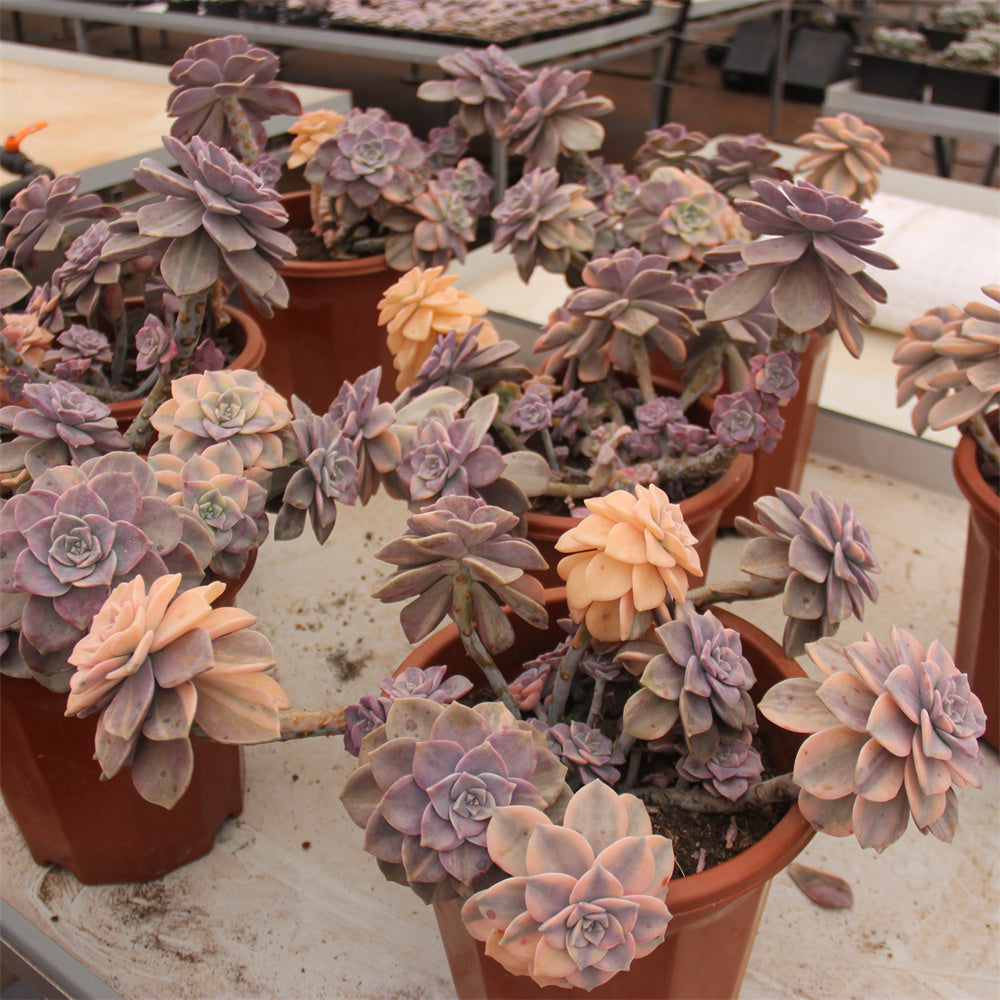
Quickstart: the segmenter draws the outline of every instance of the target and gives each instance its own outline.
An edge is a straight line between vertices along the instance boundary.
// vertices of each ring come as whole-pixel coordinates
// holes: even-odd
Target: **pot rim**
[[[750,480],[753,472],[754,460],[752,454],[738,453],[735,458],[726,469],[721,477],[706,488],[679,502],[681,513],[688,525],[697,522],[713,511],[721,511],[741,493]],[[570,515],[557,515],[537,513],[529,511],[525,515],[533,533],[556,538],[582,519]]]
[[[980,471],[978,463],[978,446],[975,439],[970,433],[963,431],[958,444],[953,451],[952,460],[953,475],[961,491],[975,511],[1000,530],[1000,496],[991,489]],[[990,426],[995,429],[1000,419],[1000,410],[995,409],[986,416]]]
[[[282,277],[309,278],[315,279],[377,273],[385,271],[397,274],[387,263],[385,253],[361,257],[338,260],[314,261],[305,261],[291,258],[277,271]],[[308,212],[309,189],[302,189],[279,195],[279,202],[288,210],[290,224],[297,215],[301,221],[303,204]]]
[[[793,802],[785,815],[771,831],[749,848],[732,858],[700,873],[670,881],[666,902],[672,916],[710,910],[766,882],[783,869],[802,851],[816,832],[801,813],[797,802]],[[795,661],[785,657],[778,643],[760,629],[724,608],[713,606],[710,611],[727,627],[737,628],[743,640],[760,654],[777,662],[781,673],[788,677],[805,677],[805,672]],[[458,633],[455,624],[449,624],[426,639],[405,658],[398,670],[417,665],[417,656],[422,664],[432,663],[445,648],[456,640]],[[566,588],[547,588],[544,594],[546,607],[565,600]]]

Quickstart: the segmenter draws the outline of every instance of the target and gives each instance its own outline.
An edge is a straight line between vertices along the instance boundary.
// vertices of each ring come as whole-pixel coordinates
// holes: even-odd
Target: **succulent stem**
[[[632,336],[629,341],[633,357],[638,385],[644,402],[650,402],[657,396],[653,384],[648,353],[645,340],[641,337]]]
[[[655,463],[659,481],[672,478],[685,479],[700,477],[707,477],[717,472],[722,472],[732,463],[736,455],[735,449],[721,444],[716,444],[707,451],[697,455],[687,455],[676,458],[664,458]],[[619,473],[615,485],[619,487],[626,487],[628,480]]]
[[[251,128],[250,123],[242,106],[236,98],[227,98],[222,101],[221,105],[228,124],[235,138],[238,152],[243,163],[249,166],[258,158],[260,150]]]
[[[551,469],[558,474],[560,467],[555,451],[550,432],[547,428],[543,428],[540,433],[547,460]]]
[[[726,603],[742,600],[755,600],[768,598],[782,593],[785,585],[785,579],[756,578],[752,580],[735,580],[719,584],[704,586],[688,591],[687,599],[690,603],[699,608],[718,603]]]
[[[468,575],[465,571],[460,571],[454,576],[453,587],[453,611],[460,638],[467,653],[480,668],[495,694],[515,717],[521,719],[520,713],[502,674],[486,648],[476,630],[472,596]]]
[[[725,351],[727,335],[720,325],[716,330],[716,337],[710,348],[701,357],[694,370],[688,374],[687,383],[684,390],[679,399],[682,410],[686,412],[689,407],[705,392],[716,376],[722,363]]]
[[[596,728],[599,724],[603,716],[602,705],[607,685],[607,679],[599,673],[594,679],[594,689],[588,714],[587,721],[587,725]]]
[[[635,788],[637,782],[643,754],[644,750],[640,744],[636,743],[630,748],[627,771],[623,782],[620,787],[622,792],[629,791]]]
[[[548,725],[555,725],[560,719],[565,709],[569,696],[573,678],[584,653],[590,642],[590,634],[585,623],[581,623],[560,665],[552,695],[548,715]]]
[[[634,789],[633,794],[652,805],[671,806],[702,813],[727,814],[774,804],[792,802],[797,798],[800,790],[793,780],[791,774],[784,774],[750,786],[743,796],[734,801],[710,793],[699,788],[666,788],[646,787]]]
[[[141,410],[127,430],[125,435],[129,448],[139,451],[150,434],[150,418],[155,411],[170,395],[172,379],[185,371],[199,340],[210,290],[206,289],[182,298],[174,334],[177,353],[168,372],[160,375],[150,391]]]
[[[972,415],[966,425],[969,432],[975,440],[981,452],[995,465],[1000,467],[1000,444],[993,435],[982,412]]]
[[[280,742],[316,736],[326,736],[343,735],[346,730],[345,712],[343,708],[337,708],[330,710],[308,711],[293,711],[281,713],[279,717],[280,723]]]
[[[5,369],[20,369],[29,381],[40,383],[46,383],[57,381],[54,377],[42,371],[26,360],[16,348],[4,337],[0,337],[0,361]]]

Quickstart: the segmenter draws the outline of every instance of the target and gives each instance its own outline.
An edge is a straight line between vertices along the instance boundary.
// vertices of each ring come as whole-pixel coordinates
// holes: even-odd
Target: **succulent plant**
[[[428,165],[435,171],[454,167],[469,149],[468,136],[456,115],[447,125],[429,129],[426,143]]]
[[[391,702],[387,698],[365,693],[359,702],[345,707],[344,747],[347,753],[356,758],[360,755],[363,739],[371,732],[384,725]]]
[[[668,595],[682,602],[688,589],[688,574],[701,575],[700,559],[694,548],[695,539],[675,504],[656,486],[636,486],[634,495],[619,489],[608,495],[584,500],[589,514],[561,537],[556,546],[558,551],[571,554],[560,560],[557,570],[566,583],[570,613],[575,623],[585,622],[590,634],[599,640],[620,641],[642,634],[651,619],[649,613],[662,606]]]
[[[386,241],[386,259],[389,266],[403,272],[418,264],[423,267],[446,266],[452,258],[464,262],[467,244],[474,240],[476,220],[463,193],[440,180],[430,180],[425,189],[411,199],[405,208],[397,207],[388,211],[382,220],[383,224],[395,233]]]
[[[321,543],[327,540],[334,529],[337,513],[337,501],[352,506],[358,498],[358,456],[351,438],[344,434],[339,422],[331,413],[316,415],[294,395],[291,403],[294,416],[291,426],[298,452],[305,464],[294,472],[285,487],[282,497],[282,505],[275,523],[275,537],[280,540],[298,537],[301,533],[308,515],[316,540]]]
[[[667,123],[645,133],[643,142],[635,152],[635,159],[640,178],[647,178],[658,168],[666,166],[689,170],[697,170],[703,162],[703,158],[696,155],[704,148],[709,138],[701,132],[688,130],[686,126],[679,123]]]
[[[111,206],[105,205],[96,193],[76,195],[81,179],[73,175],[60,175],[53,178],[39,174],[12,198],[10,207],[3,217],[3,227],[10,230],[5,237],[4,246],[16,268],[33,269],[39,254],[54,250],[59,246],[68,225],[79,220],[112,218],[119,213]]]
[[[681,756],[677,761],[676,767],[678,775],[685,780],[697,785],[712,794],[724,797],[734,802],[746,793],[750,787],[761,781],[764,769],[760,753],[752,746],[752,733],[745,729],[738,737],[721,740],[715,752],[703,763],[690,754]]]
[[[634,204],[624,217],[624,233],[646,253],[663,255],[672,263],[679,263],[685,266],[701,266],[705,251],[742,237],[742,228],[739,217],[727,198],[696,173],[674,167],[658,167],[640,186]]]
[[[685,338],[694,335],[695,329],[687,313],[696,306],[696,299],[687,287],[677,280],[666,257],[627,248],[607,257],[600,257],[588,263],[582,270],[583,287],[572,290],[564,304],[564,312],[552,317],[535,344],[535,353],[548,352],[543,364],[543,372],[558,375],[567,369],[570,381],[594,382],[606,377],[610,368],[624,372],[635,371],[637,342],[641,341],[648,354],[657,349],[678,365],[685,357]]]
[[[594,248],[599,214],[594,203],[584,196],[584,187],[579,184],[560,184],[558,171],[534,169],[528,172],[508,190],[491,214],[497,224],[493,240],[494,250],[510,247],[522,280],[527,281],[536,265],[555,273],[565,272],[575,254],[583,254]]]
[[[572,787],[596,781],[601,781],[612,786],[617,783],[621,775],[617,767],[625,763],[624,753],[612,740],[598,729],[578,720],[567,723],[558,723],[553,726],[547,726],[537,720],[531,724],[545,733],[548,747],[567,768],[567,781]]]
[[[704,764],[716,754],[722,741],[739,735],[743,730],[756,728],[755,712],[749,693],[756,680],[752,667],[743,655],[739,633],[722,625],[710,611],[698,613],[689,605],[677,604],[674,619],[656,628],[655,650],[646,663],[639,678],[641,687],[626,702],[622,720],[624,732],[643,740],[655,740],[667,735],[679,720],[688,753],[698,764]],[[634,661],[627,661],[630,670],[635,670]]]
[[[1000,56],[994,43],[983,40],[968,40],[951,41],[935,60],[942,65],[991,71],[995,71],[1000,63]]]
[[[108,406],[81,390],[59,380],[44,384],[25,384],[21,395],[27,406],[12,405],[0,408],[0,427],[9,429],[16,437],[10,447],[23,447],[22,457],[29,474],[34,478],[41,476],[47,467],[72,463],[79,465],[90,459],[109,452],[125,448],[125,441]],[[8,449],[8,443],[0,444],[0,450]]]
[[[911,58],[927,51],[928,45],[926,36],[920,32],[900,27],[879,26],[873,29],[871,36],[872,50],[879,54],[899,58]]]
[[[604,141],[604,128],[592,118],[613,111],[613,105],[607,97],[588,95],[584,89],[592,76],[590,71],[575,71],[544,66],[519,93],[504,121],[499,138],[509,146],[511,152],[524,156],[527,170],[553,168],[560,156],[596,150]]]
[[[418,90],[418,97],[430,101],[459,101],[458,118],[468,135],[473,136],[486,132],[497,137],[516,99],[531,77],[498,46],[491,45],[484,49],[467,49],[438,59],[438,66],[454,79],[423,81]]]
[[[752,183],[758,200],[735,202],[743,222],[753,237],[769,234],[775,238],[743,244],[738,255],[748,269],[709,294],[704,307],[709,320],[718,321],[744,315],[756,307],[770,290],[772,308],[779,320],[796,333],[837,329],[846,347],[856,358],[864,342],[858,321],[870,322],[877,302],[885,302],[885,290],[864,271],[865,264],[889,270],[897,266],[892,260],[869,247],[881,234],[883,228],[850,199],[822,191],[806,181],[775,183],[765,178]]]
[[[0,335],[30,364],[39,366],[43,360],[46,351],[54,338],[53,332],[43,326],[41,319],[36,313],[27,312],[22,314],[4,313],[0,319]],[[7,370],[0,367],[0,376],[6,375]]]
[[[411,384],[434,348],[437,338],[454,330],[459,341],[486,312],[484,306],[453,286],[458,276],[443,274],[443,266],[425,268],[415,267],[400,277],[385,293],[379,304],[378,324],[386,327],[389,347],[397,373],[396,391],[404,389]],[[476,342],[483,347],[497,342],[498,338],[492,326],[487,323],[477,328]]]
[[[740,452],[751,453],[759,449],[770,451],[778,444],[784,424],[776,403],[754,389],[745,389],[738,393],[717,395],[710,421],[710,426],[719,443]]]
[[[136,361],[136,370],[143,371],[156,368],[158,372],[163,373],[168,370],[170,363],[177,355],[177,346],[169,331],[161,320],[155,314],[150,314],[136,333],[135,340],[137,354]]]
[[[298,115],[303,111],[297,94],[275,80],[280,66],[278,56],[269,50],[252,44],[243,36],[231,35],[209,39],[191,46],[171,67],[169,79],[175,88],[168,97],[167,114],[176,119],[171,128],[171,135],[187,143],[195,136],[240,154],[245,163],[250,164],[265,146],[267,137],[263,122],[277,114]]]
[[[378,397],[381,369],[373,369],[352,382],[344,382],[329,410],[329,422],[340,429],[345,438],[351,441],[354,451],[357,470],[355,485],[361,503],[367,503],[376,492],[383,476],[391,472],[397,467],[402,455],[401,445],[393,429],[397,414],[392,404],[380,402]],[[300,446],[300,455],[308,454]],[[328,422],[324,420],[323,435]]]
[[[664,938],[670,915],[665,902],[674,862],[672,842],[654,834],[644,804],[632,795],[619,795],[599,780],[584,785],[569,801],[561,826],[534,808],[513,806],[497,809],[487,829],[486,844],[493,863],[511,876],[475,894],[464,903],[461,916],[470,935],[486,943],[486,953],[514,975],[528,976],[540,986],[574,987],[588,991],[609,981],[617,972],[627,970],[633,961],[650,953]]]
[[[112,361],[112,350],[110,342],[104,333],[81,324],[72,324],[55,339],[58,346],[46,352],[44,360],[51,364],[70,361],[75,362],[83,362],[83,372],[92,368],[97,369],[103,364]]]
[[[524,379],[530,374],[528,369],[510,360],[520,348],[516,342],[507,340],[489,343],[492,338],[487,334],[480,343],[483,334],[482,323],[476,322],[469,329],[469,336],[461,336],[455,328],[435,339],[431,350],[408,390],[411,396],[419,395],[439,386],[451,386],[470,398],[478,391],[506,379]]]
[[[63,261],[52,275],[52,282],[65,307],[71,305],[77,313],[88,319],[94,315],[101,296],[118,298],[109,311],[113,313],[121,310],[120,266],[117,262],[103,261],[101,255],[112,234],[108,222],[99,219],[73,240],[67,249]]]
[[[171,136],[163,137],[164,145],[183,171],[180,175],[148,157],[133,172],[138,185],[160,197],[141,206],[129,217],[112,226],[113,236],[105,245],[102,260],[122,260],[143,252],[160,254],[159,271],[174,295],[184,296],[207,290],[219,279],[240,287],[262,314],[270,316],[274,307],[287,307],[289,290],[278,273],[286,258],[295,254],[294,243],[280,230],[289,219],[274,190],[226,150],[195,135],[187,146]]]
[[[725,192],[729,198],[744,197],[753,198],[752,180],[764,177],[777,181],[791,179],[789,172],[776,164],[780,154],[769,145],[763,135],[756,133],[747,136],[720,139],[712,156],[699,169],[717,191]]]
[[[867,124],[856,115],[845,112],[834,116],[817,118],[813,124],[813,130],[798,137],[794,142],[808,153],[795,164],[796,172],[804,175],[806,180],[819,187],[859,202],[870,199],[877,192],[881,170],[890,163],[890,156],[882,144],[883,136],[879,130]]]
[[[237,608],[213,608],[211,602],[220,596],[226,584],[217,582],[181,591],[181,574],[166,574],[148,585],[140,576],[116,586],[94,616],[90,629],[75,645],[68,659],[73,668],[66,714],[84,716],[100,712],[94,746],[105,779],[113,777],[128,764],[133,784],[143,799],[170,809],[187,790],[194,769],[189,732],[194,724],[212,738],[225,743],[249,743],[279,737],[278,710],[290,705],[278,683],[268,673],[274,665],[274,653],[266,637],[250,628],[257,619]]]
[[[411,887],[425,902],[440,901],[465,894],[493,865],[486,848],[486,827],[497,809],[509,805],[549,809],[558,803],[563,792],[565,769],[547,749],[542,735],[516,720],[498,703],[486,703],[470,708],[455,703],[446,707],[424,698],[402,698],[391,703],[384,726],[364,737],[358,767],[347,781],[341,799],[353,821],[365,830],[365,850],[374,855],[387,878]]]
[[[381,108],[353,108],[346,116],[336,133],[316,150],[305,166],[305,179],[325,196],[334,199],[336,216],[348,226],[361,222],[371,212],[376,215],[390,206],[408,201],[419,187],[414,172],[423,166],[425,153],[407,125],[395,121]]]
[[[908,325],[892,359],[897,365],[897,406],[916,398],[911,417],[914,430],[920,435],[928,426],[936,430],[957,425],[985,412],[1000,400],[1000,308],[981,302],[969,303],[964,309],[954,306],[934,308]],[[1000,285],[990,285],[983,288],[984,295],[1000,305]]]
[[[759,524],[742,517],[736,519],[737,530],[751,539],[744,549],[741,569],[752,576],[784,582],[783,609],[787,619],[783,640],[786,655],[799,655],[808,643],[835,633],[840,623],[852,615],[861,620],[866,600],[876,601],[879,589],[870,576],[881,571],[867,531],[858,521],[852,507],[847,503],[838,511],[835,503],[823,493],[813,492],[810,503],[791,491],[779,489],[775,496],[759,498],[754,504]]]
[[[910,632],[894,627],[887,645],[866,634],[864,641],[845,646],[828,639],[809,645],[809,656],[826,676],[822,682],[806,678],[781,682],[769,691],[758,707],[765,716],[785,728],[810,734],[798,751],[792,776],[800,787],[799,804],[804,816],[816,827],[836,837],[854,834],[861,845],[880,852],[903,835],[911,817],[920,831],[950,842],[959,816],[955,789],[982,786],[986,763],[976,740],[985,732],[985,715],[978,697],[970,691],[967,676],[958,670],[946,649],[936,639],[926,649]]]
[[[471,612],[486,648],[492,652],[508,648],[513,639],[512,627],[500,610],[501,602],[523,619],[542,627],[547,620],[542,601],[541,585],[525,572],[546,567],[533,544],[508,534],[518,523],[517,516],[469,496],[445,496],[407,519],[407,533],[379,550],[377,557],[399,568],[381,583],[372,595],[384,603],[411,600],[399,617],[406,637],[413,643],[429,635],[447,615],[464,617]]]
[[[289,133],[294,136],[290,145],[290,151],[286,164],[289,169],[304,165],[316,152],[322,144],[336,135],[344,121],[344,117],[341,113],[330,110],[320,109],[303,112],[297,120],[288,129]]]
[[[156,475],[162,497],[171,503],[192,511],[211,532],[214,544],[212,557],[208,568],[220,578],[236,579],[243,571],[251,554],[262,544],[267,535],[267,517],[264,507],[267,496],[268,475],[261,470],[246,470],[238,451],[230,441],[222,441],[185,460],[166,452],[150,458],[150,465]]]
[[[293,454],[289,426],[293,417],[283,398],[253,371],[229,370],[187,375],[172,381],[171,397],[158,408],[151,421],[160,436],[150,453],[155,455],[165,451],[186,460],[221,441],[228,441],[234,445],[246,468],[275,469],[287,463]]]
[[[438,182],[460,195],[468,209],[476,219],[487,216],[491,207],[491,197],[494,186],[493,180],[476,159],[469,157],[459,159],[455,165],[442,168],[435,174]]]
[[[67,654],[87,630],[114,586],[139,576],[149,583],[169,573],[181,572],[185,588],[199,583],[212,554],[212,536],[194,515],[157,498],[158,483],[148,464],[132,452],[122,451],[89,459],[79,466],[62,465],[50,468],[32,482],[31,489],[8,498],[0,511],[0,592],[4,593],[2,627],[8,628],[20,621],[19,650],[27,666],[40,682],[58,691],[68,679]]]

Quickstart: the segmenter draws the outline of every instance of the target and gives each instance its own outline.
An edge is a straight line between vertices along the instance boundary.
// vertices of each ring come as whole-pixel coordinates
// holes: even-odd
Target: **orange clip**
[[[4,142],[4,150],[8,152],[17,152],[23,139],[29,135],[46,127],[48,123],[44,121],[40,121],[27,126],[16,133],[7,136]]]

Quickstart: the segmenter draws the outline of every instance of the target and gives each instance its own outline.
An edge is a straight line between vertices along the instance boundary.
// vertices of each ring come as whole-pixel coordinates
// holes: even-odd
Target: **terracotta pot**
[[[952,465],[954,478],[970,505],[966,553],[954,659],[958,668],[969,675],[972,688],[982,701],[987,717],[987,726],[984,738],[993,748],[1000,748],[1000,662],[997,651],[1000,646],[1000,514],[1000,499],[981,474],[978,463],[978,448],[973,437],[965,433],[954,451]],[[997,422],[994,415],[992,426],[995,435]]]
[[[109,781],[102,781],[100,767],[93,758],[98,715],[65,718],[66,695],[50,691],[34,680],[3,677],[0,681],[0,701],[3,723],[0,727],[0,792],[31,854],[38,865],[57,864],[69,869],[84,885],[147,881],[161,876],[210,852],[221,823],[243,811],[243,749],[192,736],[194,767],[191,785],[170,811],[147,802],[135,792],[127,767]],[[241,577],[231,580],[215,604],[229,607],[252,571],[257,555],[253,552]]]
[[[353,380],[376,366],[383,369],[382,395],[393,392],[394,372],[384,330],[377,325],[378,301],[399,276],[386,263],[383,255],[342,261],[291,260],[279,272],[289,287],[289,307],[268,318],[247,307],[264,332],[268,351],[260,370],[263,377],[288,399],[294,393],[318,413],[325,412],[345,380]],[[309,227],[309,191],[298,191],[280,197],[290,216],[289,229]]]
[[[538,987],[528,978],[514,976],[483,952],[483,944],[470,937],[462,926],[457,903],[435,905],[435,912],[459,1000],[527,1000],[531,998],[666,998],[688,999],[737,997],[749,958],[771,880],[806,847],[814,832],[794,803],[776,827],[756,844],[734,858],[707,871],[671,882],[666,901],[672,915],[663,945],[593,992]],[[797,664],[784,657],[779,645],[760,630],[720,607],[712,611],[725,625],[739,630],[744,652],[758,677],[752,695],[757,702],[766,690],[783,678],[805,676]],[[444,664],[454,671],[469,671],[469,662],[453,625],[427,639],[404,662],[401,668]],[[514,677],[523,663],[550,647],[551,633],[538,631],[512,618],[517,637],[514,647],[496,658],[506,676]],[[789,771],[803,737],[778,729],[760,716],[760,732],[778,769]],[[565,590],[549,590],[546,595],[552,619],[566,613]]]
[[[688,526],[698,540],[696,546],[702,566],[703,574],[707,574],[711,553],[723,511],[744,489],[753,474],[754,455],[738,454],[733,462],[719,479],[709,487],[680,503],[681,512]],[[561,535],[580,520],[574,517],[527,513],[527,537],[536,544],[549,566],[547,570],[533,574],[547,587],[560,587],[563,583],[556,570],[556,565],[564,554],[556,551],[555,544]]]

